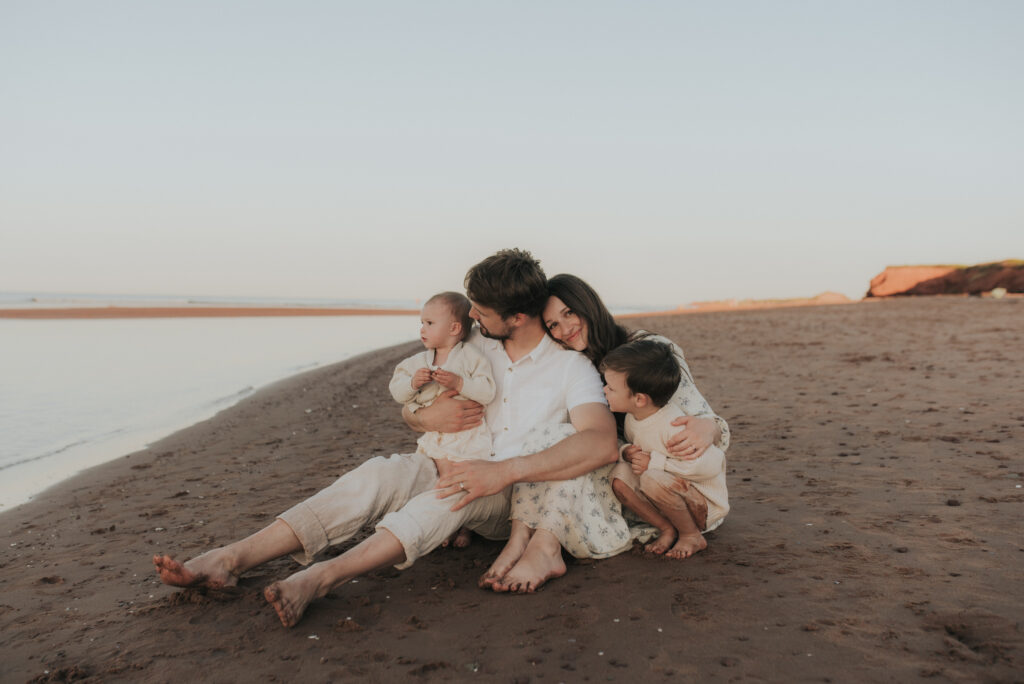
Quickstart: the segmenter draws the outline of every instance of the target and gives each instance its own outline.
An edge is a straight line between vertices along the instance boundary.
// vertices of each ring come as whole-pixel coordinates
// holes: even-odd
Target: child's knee
[[[625,503],[631,494],[634,494],[633,490],[627,483],[622,480],[617,478],[612,478],[612,488],[613,492],[620,502]]]

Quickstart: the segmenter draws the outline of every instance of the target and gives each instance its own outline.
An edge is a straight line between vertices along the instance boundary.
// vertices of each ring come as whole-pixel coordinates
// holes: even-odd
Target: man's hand
[[[439,479],[437,486],[437,498],[446,498],[464,491],[467,495],[452,507],[451,511],[457,511],[476,499],[498,493],[514,481],[511,477],[507,461],[501,462],[471,460],[451,463],[447,473]]]
[[[433,372],[433,379],[446,388],[458,392],[462,390],[463,384],[463,380],[461,376],[442,369],[439,369]]]
[[[429,368],[424,367],[417,370],[413,376],[411,382],[412,388],[417,390],[421,388],[422,386],[431,382],[431,372]]]
[[[458,393],[452,389],[440,394],[430,406],[422,408],[415,413],[416,422],[411,424],[413,428],[428,432],[455,433],[476,427],[482,424],[484,412],[484,407],[479,403],[469,400],[460,400],[452,398]]]
[[[719,429],[717,423],[711,418],[691,416],[682,416],[672,421],[672,426],[683,427],[683,431],[673,436],[666,444],[672,456],[685,460],[694,460],[700,457],[719,435]]]

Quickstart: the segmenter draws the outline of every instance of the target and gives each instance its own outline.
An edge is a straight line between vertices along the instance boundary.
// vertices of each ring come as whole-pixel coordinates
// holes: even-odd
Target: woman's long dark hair
[[[547,279],[548,295],[557,297],[587,325],[587,347],[583,352],[597,367],[609,351],[625,343],[630,337],[630,331],[616,322],[596,292],[584,280],[569,274],[560,274]]]

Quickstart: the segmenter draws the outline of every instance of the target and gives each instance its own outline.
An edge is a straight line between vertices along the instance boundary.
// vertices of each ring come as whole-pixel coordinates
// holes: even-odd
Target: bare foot
[[[452,546],[454,548],[462,549],[470,546],[472,542],[472,531],[465,527],[463,527],[442,543],[443,548],[444,547]]]
[[[678,534],[674,527],[670,526],[664,529],[660,529],[658,537],[653,541],[643,547],[647,552],[659,555],[665,554],[672,546],[676,541]]]
[[[680,536],[676,543],[670,550],[664,554],[668,557],[678,559],[685,559],[707,548],[707,543],[702,534],[698,533],[693,535],[684,535]]]
[[[562,559],[560,545],[554,553],[547,549],[538,548],[531,545],[511,570],[498,582],[492,588],[498,592],[533,593],[547,581],[565,575],[566,567]]]
[[[505,575],[513,568],[523,555],[529,542],[529,536],[523,535],[513,535],[509,540],[493,564],[477,583],[480,588],[489,588],[495,591],[508,591],[498,588]]]
[[[271,584],[264,591],[264,597],[274,608],[282,624],[286,627],[292,627],[300,621],[306,609],[311,601],[326,594],[326,590],[322,590],[316,575],[308,570],[303,570],[285,579]]]
[[[183,564],[167,555],[154,555],[153,559],[154,565],[163,583],[173,586],[219,588],[235,586],[238,581],[238,576],[232,572],[232,565],[229,555],[222,549],[215,549],[188,561]]]

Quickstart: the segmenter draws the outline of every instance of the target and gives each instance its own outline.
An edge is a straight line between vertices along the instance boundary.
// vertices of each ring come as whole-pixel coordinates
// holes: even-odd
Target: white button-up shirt
[[[600,376],[592,364],[583,354],[563,348],[546,335],[534,349],[514,363],[509,358],[501,341],[483,337],[476,327],[467,341],[481,350],[489,360],[497,389],[494,399],[485,408],[485,418],[491,433],[495,460],[503,460],[519,455],[522,443],[531,429],[538,425],[569,422],[569,411],[577,406],[588,403],[601,403],[607,405]]]

